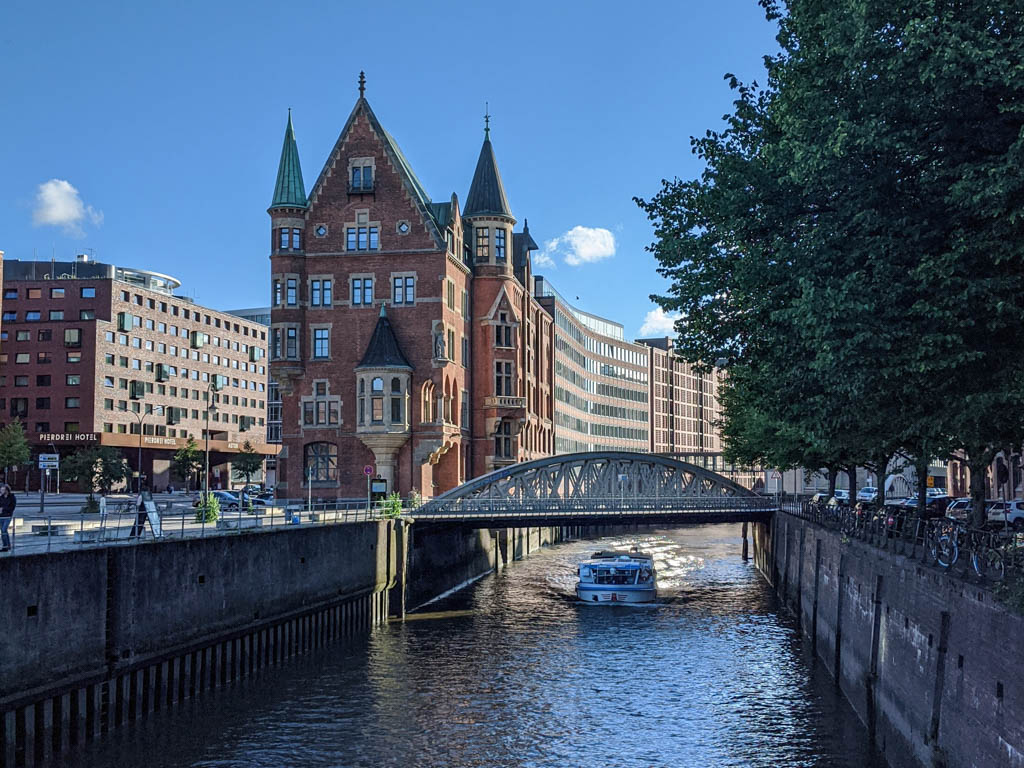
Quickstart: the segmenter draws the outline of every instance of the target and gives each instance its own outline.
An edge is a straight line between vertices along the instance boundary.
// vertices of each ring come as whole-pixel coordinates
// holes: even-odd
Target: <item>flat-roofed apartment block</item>
[[[368,471],[402,494],[437,495],[498,464],[539,454],[552,444],[550,404],[550,323],[530,296],[526,279],[531,241],[526,231],[513,234],[515,222],[506,205],[493,205],[500,182],[487,134],[463,213],[456,194],[434,203],[392,136],[382,126],[365,97],[362,81],[358,99],[308,194],[304,186],[290,113],[271,205],[271,375],[281,388],[281,453],[276,464],[278,496],[355,499],[366,494]]]
[[[257,452],[270,456],[278,450],[266,442],[267,328],[199,305],[174,293],[181,283],[168,275],[93,262],[81,255],[75,262],[7,260],[3,276],[2,351],[0,355],[0,409],[4,423],[17,419],[23,423],[30,442],[44,452],[54,450],[63,454],[77,446],[95,444],[121,447],[133,471],[138,471],[138,446],[142,445],[142,475],[150,487],[183,486],[183,481],[169,474],[173,453],[193,437],[203,450],[209,424],[210,487],[231,487],[231,459],[247,440]]]
[[[757,470],[735,466],[724,461],[722,454],[722,438],[717,425],[721,415],[718,396],[723,374],[717,369],[702,373],[675,353],[673,340],[668,337],[637,339],[637,343],[649,348],[650,362],[651,427],[649,450],[655,453],[670,454],[682,460],[720,472],[749,488],[764,474]]]
[[[555,453],[562,454],[586,451],[617,450],[646,452],[650,450],[649,348],[626,340],[621,324],[582,311],[571,306],[543,276],[536,276],[535,292],[541,304],[554,321],[555,331]]]

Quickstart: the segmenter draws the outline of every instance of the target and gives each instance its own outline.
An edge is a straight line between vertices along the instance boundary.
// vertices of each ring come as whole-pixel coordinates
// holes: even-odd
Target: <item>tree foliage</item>
[[[250,484],[251,477],[259,472],[263,468],[264,457],[256,452],[250,441],[246,440],[243,444],[239,453],[233,458],[232,463],[233,471],[236,477],[243,480],[247,486]]]
[[[173,456],[171,469],[174,475],[188,484],[191,479],[197,475],[203,465],[202,455],[194,438],[190,436],[185,445],[178,449]]]
[[[707,366],[721,360],[729,373],[722,392],[726,449],[733,459],[786,467],[875,467],[882,478],[891,457],[899,451],[922,462],[962,449],[980,471],[1002,445],[1020,442],[1024,402],[1020,373],[1024,359],[1024,175],[1024,6],[993,0],[967,4],[954,0],[836,0],[830,3],[764,0],[768,18],[779,24],[780,53],[766,58],[767,80],[764,88],[726,76],[737,95],[724,129],[691,141],[705,168],[699,179],[666,181],[651,200],[636,200],[656,227],[652,250],[671,285],[668,294],[651,298],[668,311],[680,313],[678,349],[688,360]]]
[[[72,481],[87,486],[90,499],[94,490],[99,489],[108,494],[113,485],[127,479],[130,473],[128,463],[119,450],[111,446],[81,448],[62,461],[62,475]]]
[[[5,477],[9,468],[28,464],[31,458],[31,452],[21,422],[16,420],[0,429],[0,466],[4,467]]]

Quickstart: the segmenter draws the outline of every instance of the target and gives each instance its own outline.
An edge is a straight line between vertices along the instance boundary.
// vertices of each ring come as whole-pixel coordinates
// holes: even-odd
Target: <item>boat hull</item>
[[[624,585],[599,585],[583,583],[577,583],[576,588],[577,597],[582,601],[591,604],[649,603],[656,601],[656,588],[652,586],[637,587]]]

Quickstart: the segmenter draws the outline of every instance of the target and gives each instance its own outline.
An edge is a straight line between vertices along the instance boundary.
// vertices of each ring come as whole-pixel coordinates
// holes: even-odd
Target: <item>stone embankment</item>
[[[1007,768],[1024,767],[1024,618],[1007,610],[985,588],[908,557],[873,547],[786,513],[778,513],[771,523],[753,526],[755,562],[787,607],[796,614],[803,635],[838,683],[892,768],[948,767]]]
[[[59,754],[113,729],[192,699],[209,689],[235,684],[267,667],[402,616],[406,610],[565,537],[579,534],[579,529],[528,528],[497,531],[467,531],[416,525],[403,521],[381,521],[321,527],[238,532],[232,535],[104,547],[0,559],[0,628],[0,768],[16,768],[59,764]]]

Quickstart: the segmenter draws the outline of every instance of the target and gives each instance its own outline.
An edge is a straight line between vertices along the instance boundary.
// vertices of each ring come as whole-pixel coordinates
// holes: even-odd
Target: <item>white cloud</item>
[[[651,310],[646,314],[644,322],[639,333],[640,337],[654,337],[675,336],[674,324],[681,316],[681,314],[668,314],[660,307]]]
[[[612,257],[616,250],[615,237],[610,230],[602,228],[590,228],[577,225],[561,236],[546,242],[543,254],[550,258],[557,254],[563,255],[566,264],[573,266],[597,262]]]
[[[532,258],[532,266],[537,267],[556,268],[556,264],[552,258],[545,252],[537,251]]]
[[[60,226],[66,234],[73,237],[84,237],[85,233],[81,224],[87,219],[97,228],[103,223],[103,212],[84,204],[77,189],[66,180],[52,179],[39,185],[36,197],[36,206],[33,212],[33,225],[38,226]]]

